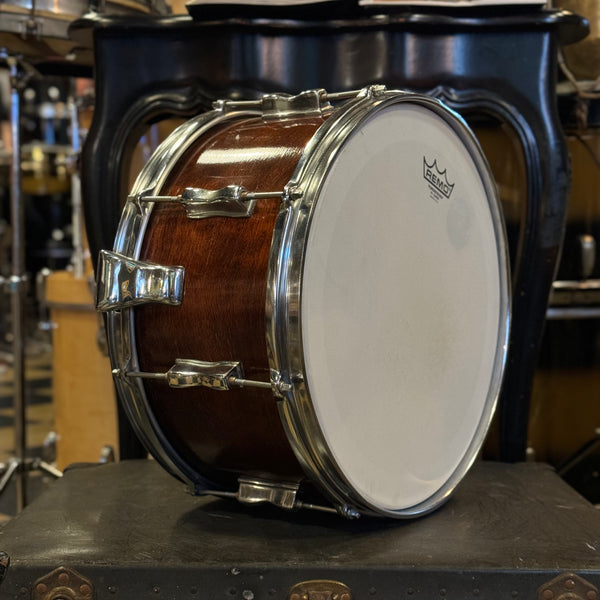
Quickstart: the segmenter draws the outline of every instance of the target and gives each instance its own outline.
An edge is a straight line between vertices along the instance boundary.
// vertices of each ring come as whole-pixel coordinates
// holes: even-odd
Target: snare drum
[[[480,148],[462,119],[433,98],[373,86],[358,92],[330,95],[319,89],[292,96],[268,96],[256,101],[226,101],[178,128],[156,151],[139,176],[125,206],[113,252],[102,251],[98,279],[98,309],[106,311],[111,359],[119,395],[138,434],[155,458],[194,493],[233,496],[246,503],[266,501],[288,508],[311,507],[354,517],[364,514],[410,517],[430,512],[445,500],[474,461],[487,429],[499,391],[506,351],[509,315],[508,264],[504,232],[493,180]]]

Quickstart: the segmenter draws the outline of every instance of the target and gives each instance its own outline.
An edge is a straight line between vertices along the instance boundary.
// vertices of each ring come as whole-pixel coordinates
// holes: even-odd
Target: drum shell
[[[188,219],[182,206],[155,205],[145,232],[140,259],[162,264],[177,264],[185,267],[185,290],[182,305],[177,307],[147,305],[136,308],[134,325],[140,369],[147,372],[165,372],[180,358],[214,361],[242,361],[246,378],[269,381],[269,362],[265,337],[265,314],[268,264],[273,230],[281,202],[274,198],[257,202],[254,214],[248,219],[217,217],[202,220]],[[228,483],[240,473],[299,479],[302,472],[283,429],[276,402],[271,391],[245,388],[223,393],[201,388],[171,390],[164,382],[147,381],[144,385],[153,414],[174,449],[190,466],[217,483]],[[174,165],[161,191],[162,195],[178,195],[187,187],[214,189],[234,184],[258,192],[282,190],[290,178],[306,145],[323,122],[323,118],[305,118],[267,123],[258,117],[216,127]],[[241,149],[239,161],[228,158]]]

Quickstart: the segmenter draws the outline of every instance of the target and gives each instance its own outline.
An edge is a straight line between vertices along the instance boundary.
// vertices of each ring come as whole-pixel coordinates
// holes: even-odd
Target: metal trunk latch
[[[93,600],[94,596],[94,590],[91,581],[72,570],[64,567],[59,567],[36,581],[33,587],[32,596],[32,600]]]
[[[578,575],[571,573],[563,573],[539,588],[537,596],[538,600],[599,600],[599,595],[598,588]]]
[[[288,594],[287,600],[352,600],[352,594],[350,588],[341,582],[330,580],[310,580],[293,585]]]

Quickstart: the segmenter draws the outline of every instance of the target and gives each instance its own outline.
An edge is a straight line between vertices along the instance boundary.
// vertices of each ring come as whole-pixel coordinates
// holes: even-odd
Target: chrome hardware
[[[289,591],[287,596],[287,600],[352,600],[352,593],[349,587],[340,582],[331,580],[311,580],[309,581],[301,582],[294,585]]]
[[[267,480],[241,477],[238,481],[238,488],[237,492],[203,489],[194,489],[193,494],[202,496],[209,495],[224,498],[234,499],[245,504],[267,503],[288,510],[306,509],[333,514],[343,514],[337,508],[303,502],[297,496],[301,482],[291,482]]]
[[[159,373],[135,371],[128,371],[124,372],[119,369],[113,370],[113,375],[149,379],[157,379],[166,381],[169,386],[174,388],[205,387],[219,391],[228,391],[233,388],[251,387],[272,390],[276,392],[290,391],[291,386],[281,381],[280,377],[275,381],[269,382],[243,379],[243,368],[240,362],[230,361],[210,362],[188,359],[176,359],[174,366],[165,373]]]
[[[281,373],[274,369],[271,369],[270,376],[271,380],[271,384],[273,391],[277,398],[282,399],[284,395],[292,391],[293,387],[292,383],[287,383],[282,380]],[[296,379],[296,383],[303,381],[302,376],[298,375]]]
[[[233,381],[243,377],[242,369],[239,362],[210,362],[176,359],[175,364],[166,374],[166,380],[169,386],[175,388],[182,388],[199,386],[208,387],[216,390],[225,391],[229,390]]]
[[[249,192],[243,186],[235,185],[231,185],[217,190],[209,190],[198,188],[186,188],[180,196],[147,196],[129,197],[132,202],[178,202],[185,208],[188,219],[199,219],[219,216],[230,217],[250,217],[254,210],[256,199],[282,198],[287,195],[285,191],[269,192]]]
[[[571,308],[572,307],[577,307],[596,308],[596,313],[600,304],[600,279],[589,279],[584,281],[574,280],[561,280],[553,282],[550,298],[548,314],[548,318],[561,318],[553,315],[559,307]]]
[[[115,457],[115,453],[114,448],[110,445],[106,445],[101,448],[99,460],[98,463],[103,464],[113,463],[116,462]]]
[[[0,284],[6,286],[8,292],[13,293],[18,292],[22,288],[28,286],[28,277],[26,274],[21,276],[15,275],[8,277],[4,277],[0,278]]]
[[[261,99],[247,101],[225,100],[219,100],[212,104],[215,109],[223,113],[236,112],[242,110],[255,110],[260,111],[264,119],[284,119],[300,115],[307,116],[320,116],[325,112],[329,112],[333,108],[329,102],[327,94],[324,89],[317,89],[302,92],[296,95],[278,94],[264,95]],[[356,96],[357,92],[352,95]]]
[[[329,94],[323,89],[317,89],[304,91],[296,95],[278,94],[270,94],[256,100],[243,101],[229,100],[219,100],[213,103],[214,109],[225,114],[242,110],[254,110],[262,112],[262,118],[266,120],[279,120],[301,116],[313,116],[318,117],[328,113],[333,109],[331,102],[347,100],[358,98],[375,98],[387,92],[385,85],[372,85],[361,89]]]
[[[361,514],[358,510],[348,505],[344,504],[337,507],[337,511],[339,515],[350,520],[355,520],[360,518]]]
[[[238,478],[239,486],[237,494],[238,501],[246,504],[269,503],[282,508],[290,510],[296,508],[296,498],[299,487],[298,483],[292,483],[274,482],[252,479]]]
[[[362,98],[366,98],[373,99],[384,96],[388,91],[386,85],[377,84],[373,84],[363,88],[357,93],[357,97]],[[335,99],[336,94],[331,94],[329,99]],[[341,93],[337,95],[341,95]]]
[[[333,109],[326,94],[325,90],[321,89],[306,91],[294,96],[274,95],[268,95],[264,97],[262,101],[263,119],[270,120],[292,118],[298,115],[319,117]]]
[[[586,279],[590,277],[594,269],[596,257],[596,244],[595,239],[592,235],[586,234],[578,235],[578,240],[581,259],[581,278]]]
[[[100,250],[99,273],[97,291],[97,310],[106,311],[123,308],[146,303],[158,303],[170,305],[180,305],[183,298],[183,288],[184,268],[180,266],[166,266],[135,260],[118,253]]]

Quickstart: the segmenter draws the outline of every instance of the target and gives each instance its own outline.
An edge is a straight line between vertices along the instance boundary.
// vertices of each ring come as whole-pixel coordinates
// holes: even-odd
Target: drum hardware
[[[333,108],[331,102],[337,102],[360,97],[374,97],[383,95],[386,90],[385,85],[370,85],[359,91],[352,90],[343,92],[330,93],[323,89],[303,91],[296,95],[282,94],[269,94],[255,100],[218,100],[213,103],[213,108],[222,113],[228,113],[248,110],[255,111],[260,111],[263,119],[284,119],[300,115],[311,116],[321,116],[330,112]]]
[[[40,471],[54,477],[61,477],[61,472],[39,458],[30,459],[26,458],[27,448],[25,385],[25,306],[27,278],[25,271],[24,206],[22,200],[21,173],[20,102],[20,89],[25,81],[19,58],[2,52],[1,56],[9,67],[11,87],[11,122],[12,156],[10,185],[11,197],[12,249],[11,267],[13,273],[8,280],[8,289],[11,295],[11,307],[12,343],[14,378],[13,383],[15,447],[15,456],[11,458],[1,467],[0,494],[4,491],[14,476],[16,481],[17,511],[21,511],[27,503],[27,476],[30,471]]]
[[[596,279],[590,279],[588,280],[579,280],[575,281],[561,280],[554,282],[551,299],[551,306],[589,305],[600,304],[600,280]]]
[[[116,461],[114,448],[110,445],[106,445],[102,447],[99,460],[98,462],[101,464],[113,463]]]
[[[261,473],[285,481],[308,477],[331,503],[328,509],[352,518],[362,514],[410,518],[433,510],[446,500],[472,462],[483,440],[500,386],[507,345],[509,307],[507,250],[494,183],[474,136],[459,117],[434,98],[376,87],[345,94],[343,104],[323,111],[324,101],[337,97],[318,90],[301,96],[318,99],[307,112],[278,109],[279,118],[265,119],[257,102],[235,104],[238,109],[200,114],[181,126],[157,149],[136,180],[125,205],[113,252],[102,252],[98,274],[98,307],[105,311],[112,368],[119,395],[136,431],[158,462],[196,494],[210,493],[290,504],[290,489],[265,490]],[[240,198],[243,190],[303,190],[290,199],[278,191],[279,203],[259,202],[248,219],[214,218],[192,223],[182,203],[180,190],[225,190],[219,156],[227,157],[225,163]],[[445,171],[454,191],[444,202],[431,202],[431,183],[423,174],[423,159]],[[420,245],[419,260],[437,267],[420,278],[419,291],[405,284],[415,264],[408,265],[397,241]],[[447,391],[466,378],[479,390],[472,401],[481,403],[481,415],[457,408],[465,393]],[[399,305],[419,310],[451,282],[457,288],[425,318],[408,318]],[[417,222],[425,213],[439,224],[438,244],[422,246]],[[432,340],[437,368],[412,378],[424,363],[413,361],[428,345],[424,337]],[[415,427],[416,413],[426,405],[446,415]],[[393,475],[385,476],[375,457],[383,442]],[[210,316],[236,315],[222,336]],[[175,266],[178,234],[185,240],[185,253],[197,253]],[[259,388],[236,389],[242,366]],[[192,356],[224,358],[224,364],[178,358],[181,347]],[[483,276],[480,285],[455,284],[462,274]],[[484,360],[486,377],[471,380],[473,364]],[[257,285],[248,281],[246,259],[256,261]],[[442,438],[444,449],[438,456],[419,457]],[[347,349],[356,347],[360,369],[349,368]],[[188,428],[198,441],[176,439],[179,424]],[[398,457],[398,442],[416,463],[414,468]],[[342,228],[328,229],[341,222],[352,231],[350,240],[339,239]],[[218,425],[221,407],[237,421]],[[376,186],[360,169],[367,166],[378,173]],[[466,364],[448,366],[464,354],[476,353]],[[255,430],[243,414],[245,408],[256,412]],[[450,467],[443,465],[451,447],[458,452]],[[434,380],[437,392],[422,391],[419,385]],[[434,463],[443,473],[438,480],[427,475]],[[457,449],[456,428],[469,430]],[[371,200],[387,219],[373,219]],[[298,101],[283,95],[279,104],[295,107]],[[234,279],[242,270],[245,280],[231,293]],[[172,334],[181,329],[187,333],[181,345]],[[378,160],[365,160],[365,144]],[[355,268],[370,255],[361,276]],[[167,218],[169,243],[161,240]],[[342,347],[326,352],[334,338]],[[199,458],[194,452],[205,447],[208,455]],[[382,356],[378,350],[382,343],[391,351]],[[447,420],[459,417],[456,425],[447,429]],[[447,268],[437,270],[441,260],[450,260]],[[380,230],[393,221],[393,233]],[[411,201],[416,214],[404,213]],[[355,228],[367,223],[368,234]],[[453,340],[445,353],[443,340]],[[269,372],[271,381],[257,381]],[[216,396],[214,388],[230,393]],[[258,236],[259,223],[267,226]]]
[[[595,239],[591,234],[582,234],[577,237],[581,255],[581,276],[584,280],[590,277],[594,269],[597,249]]]
[[[581,280],[558,280],[553,282],[547,313],[547,319],[578,318],[595,318],[600,317],[600,280],[591,278],[596,262],[596,245],[595,238],[588,234],[582,234],[577,237],[581,260],[580,269]]]
[[[199,219],[219,216],[232,217],[249,217],[253,214],[256,200],[277,198],[287,200],[301,197],[301,192],[297,190],[287,190],[275,192],[249,192],[243,186],[231,185],[218,190],[208,190],[192,188],[186,188],[180,196],[145,196],[141,195],[132,200],[139,202],[179,202],[185,209],[189,219]]]
[[[270,481],[253,478],[239,478],[238,480],[238,490],[234,492],[225,492],[221,490],[210,490],[198,489],[192,492],[200,496],[213,496],[234,499],[243,504],[252,505],[266,503],[287,510],[298,510],[302,509],[341,515],[349,519],[360,519],[360,512],[348,505],[341,505],[337,508],[310,503],[299,499],[297,495],[300,490],[300,483]]]
[[[183,282],[184,268],[177,266],[166,266],[134,260],[121,254],[107,251],[101,251],[99,264],[104,274],[98,278],[97,287],[97,297],[96,306],[99,311],[106,311],[151,302],[173,305],[181,304],[183,296]]]
[[[47,278],[51,275],[52,271],[47,268],[42,268],[36,275],[36,297],[38,300],[38,329],[45,331],[51,331],[56,328],[56,323],[51,321],[47,299],[46,286]]]
[[[119,369],[113,370],[113,375],[117,377],[123,376],[147,379],[164,380],[171,388],[204,387],[220,391],[228,391],[234,388],[258,388],[272,390],[275,394],[280,395],[291,391],[293,386],[282,381],[279,373],[272,373],[272,381],[268,382],[244,379],[243,368],[239,361],[230,361],[210,362],[188,359],[176,359],[174,366],[165,373],[153,373],[134,371],[123,371]]]

